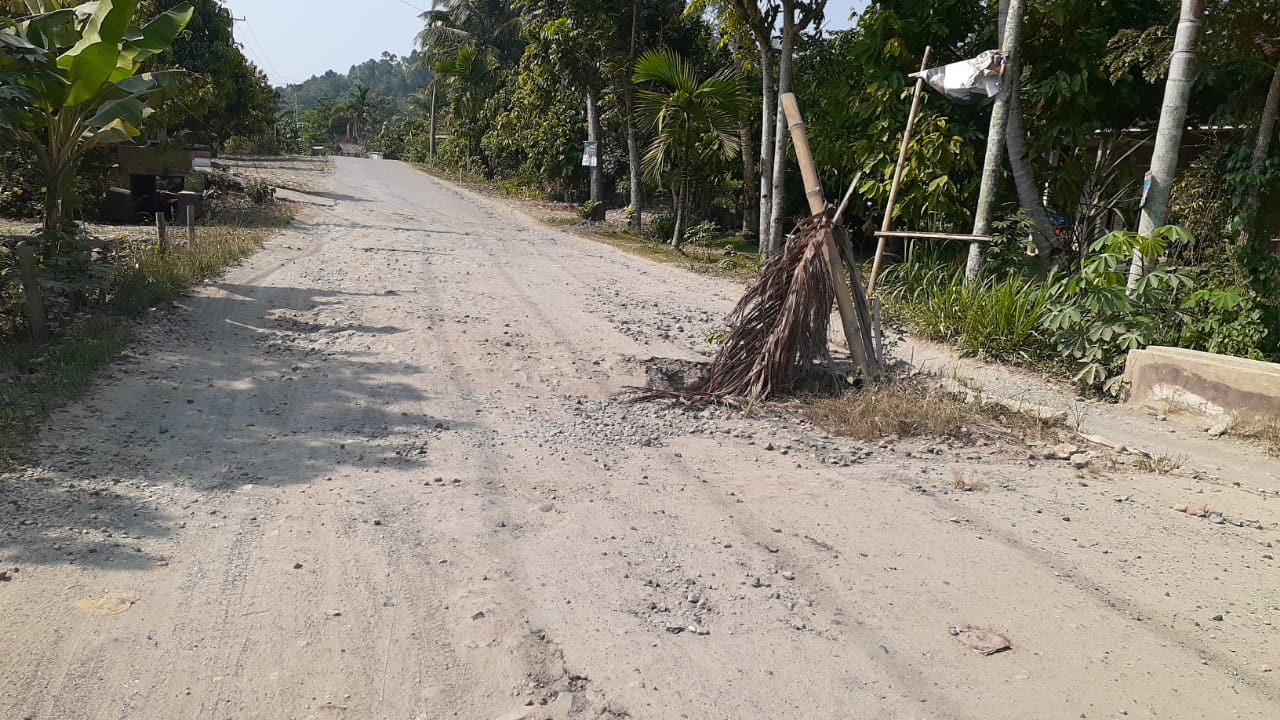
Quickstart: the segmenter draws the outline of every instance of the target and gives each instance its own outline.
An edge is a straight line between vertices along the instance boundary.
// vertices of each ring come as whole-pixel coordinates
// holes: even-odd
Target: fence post
[[[196,207],[189,203],[186,207],[186,217],[188,240],[188,247],[194,249],[197,243],[196,236]]]
[[[30,245],[21,244],[16,247],[16,254],[19,265],[33,341],[38,345],[42,345],[48,342],[49,338],[43,303],[42,292],[39,282],[34,254]]]
[[[156,214],[156,225],[158,233],[158,239],[159,254],[163,256],[167,255],[168,249],[167,226],[166,218],[163,211]]]

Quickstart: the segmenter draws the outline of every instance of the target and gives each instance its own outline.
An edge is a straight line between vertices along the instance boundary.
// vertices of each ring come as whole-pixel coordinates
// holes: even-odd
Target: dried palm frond
[[[747,292],[727,318],[729,329],[705,379],[683,391],[641,389],[636,401],[663,399],[691,405],[753,403],[787,392],[814,361],[828,357],[828,335],[834,295],[832,276],[823,252],[823,245],[832,226],[820,214],[801,222],[781,253],[767,263],[755,285]]]

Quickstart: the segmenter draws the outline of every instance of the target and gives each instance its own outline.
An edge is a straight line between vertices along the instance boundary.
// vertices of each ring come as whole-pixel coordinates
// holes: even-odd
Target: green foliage
[[[913,330],[927,337],[952,343],[964,352],[996,360],[1033,364],[1041,362],[1050,354],[1050,341],[1042,326],[1049,308],[1050,292],[1042,283],[1025,279],[1015,274],[967,283],[962,267],[947,263],[930,269],[922,262],[914,273],[900,273],[885,275],[887,293],[895,319],[903,321]]]
[[[280,90],[280,107],[291,114],[296,107],[300,112],[308,110],[325,100],[332,101],[349,95],[357,84],[369,87],[375,94],[400,101],[407,100],[431,83],[433,75],[423,53],[416,50],[401,56],[384,51],[381,56],[350,67],[346,74],[331,70],[298,83],[285,86]]]
[[[139,28],[130,25],[139,0],[101,0],[64,11],[46,3],[47,11],[18,22],[7,22],[0,30],[0,39],[11,51],[0,59],[0,71],[11,71],[8,101],[0,106],[0,137],[27,145],[32,149],[53,201],[45,203],[44,232],[53,239],[61,228],[64,204],[72,205],[71,180],[82,155],[93,147],[123,142],[140,134],[139,125],[155,110],[145,102],[149,95],[172,83],[172,74],[157,72],[138,74],[143,62],[167,49],[192,16],[192,7],[185,2]]]
[[[1120,377],[1128,351],[1154,344],[1176,343],[1183,327],[1190,319],[1182,307],[1193,286],[1193,279],[1175,267],[1162,263],[1142,277],[1131,292],[1126,292],[1128,263],[1137,249],[1147,258],[1161,258],[1170,245],[1190,242],[1191,238],[1185,230],[1174,226],[1164,226],[1147,238],[1131,231],[1115,231],[1095,242],[1091,248],[1094,254],[1087,259],[1078,274],[1056,278],[1051,284],[1051,308],[1044,319],[1044,327],[1052,334],[1058,351],[1077,365],[1076,381],[1084,387],[1101,388],[1114,394],[1121,392]]]
[[[265,74],[246,58],[234,36],[231,11],[216,0],[191,0],[193,13],[188,23],[169,48],[146,62],[142,70],[178,69],[184,71],[176,80],[175,88],[157,107],[158,112],[149,121],[149,128],[166,130],[170,137],[189,144],[217,145],[234,135],[253,136],[264,134],[273,125],[279,98]],[[145,21],[161,16],[163,4],[145,0],[140,7],[139,14]]]

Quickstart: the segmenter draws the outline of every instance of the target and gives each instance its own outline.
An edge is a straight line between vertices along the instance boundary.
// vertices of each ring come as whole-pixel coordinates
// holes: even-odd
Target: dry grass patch
[[[970,402],[926,379],[914,378],[894,378],[834,397],[816,397],[802,403],[801,412],[809,421],[831,433],[863,441],[878,440],[885,437],[967,437],[983,434],[1010,439],[1042,441],[1062,428],[1061,421],[1044,419],[981,400]]]
[[[1266,446],[1268,452],[1272,455],[1280,457],[1280,416],[1270,415],[1242,414],[1233,417],[1225,434],[1254,441]]]

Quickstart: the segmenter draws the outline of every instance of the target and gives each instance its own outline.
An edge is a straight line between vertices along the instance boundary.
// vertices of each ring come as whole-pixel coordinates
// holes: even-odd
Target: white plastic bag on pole
[[[962,104],[973,104],[1000,93],[1002,75],[1005,65],[1005,58],[1000,50],[985,51],[977,57],[912,74],[911,77],[922,77],[935,90],[955,102]]]

